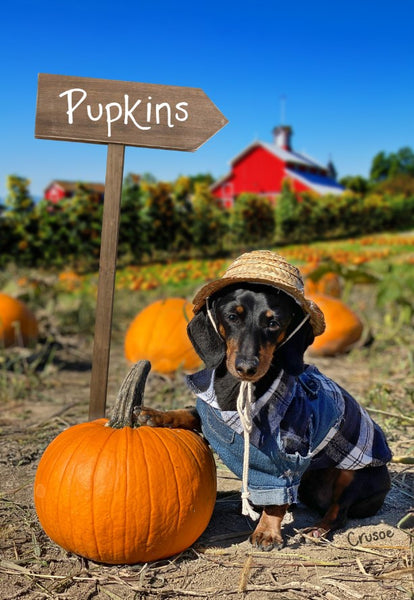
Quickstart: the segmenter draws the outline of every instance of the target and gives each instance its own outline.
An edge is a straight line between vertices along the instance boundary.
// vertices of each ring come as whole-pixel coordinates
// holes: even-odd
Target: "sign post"
[[[227,120],[201,89],[140,83],[43,74],[39,74],[35,134],[35,138],[108,144],[97,300],[90,394],[89,418],[93,419],[105,416],[117,253],[125,145],[171,150],[194,151],[227,124]]]
[[[123,169],[125,147],[122,145],[108,144],[105,186],[105,195],[103,211],[97,301],[96,310],[94,340],[90,392],[89,419],[103,417],[105,413],[110,352],[110,343],[111,337],[117,254]]]

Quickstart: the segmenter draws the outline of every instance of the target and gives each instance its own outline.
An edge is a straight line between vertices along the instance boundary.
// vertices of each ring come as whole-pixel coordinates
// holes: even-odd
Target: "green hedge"
[[[286,181],[281,194],[275,203],[262,196],[247,194],[240,195],[230,210],[222,208],[211,194],[207,184],[181,177],[174,183],[138,183],[136,177],[128,176],[124,180],[118,252],[119,259],[125,263],[139,262],[145,259],[167,259],[173,256],[201,255],[205,256],[257,247],[360,235],[387,230],[406,230],[414,227],[414,196],[395,195],[373,192],[363,195],[348,191],[339,196],[318,196],[312,193],[295,193]],[[80,185],[74,197],[54,205],[44,199],[38,204],[31,202],[27,192],[28,181],[15,176],[10,178],[10,192],[6,206],[0,209],[0,266],[10,262],[30,266],[73,266],[81,268],[94,268],[98,263],[101,237],[102,203],[90,196],[84,186]]]
[[[414,196],[381,194],[372,192],[364,196],[347,190],[339,196],[318,196],[310,192],[294,193],[287,182],[276,204],[276,242],[281,243],[304,242],[319,239],[331,239],[389,230],[406,230],[414,227]]]

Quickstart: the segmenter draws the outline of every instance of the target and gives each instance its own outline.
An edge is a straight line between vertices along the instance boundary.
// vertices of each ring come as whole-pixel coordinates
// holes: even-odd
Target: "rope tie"
[[[277,348],[277,350],[280,348],[290,340],[301,328],[310,318],[311,317],[308,313],[298,325],[288,336]]]
[[[248,500],[250,495],[248,488],[249,455],[250,443],[250,434],[252,430],[252,426],[253,422],[251,416],[251,408],[253,400],[253,385],[251,382],[241,381],[239,393],[237,400],[237,409],[241,422],[243,428],[244,442],[243,469],[242,482],[242,491],[241,495],[242,501],[242,514],[248,516],[254,520],[258,520],[259,514],[252,507]]]

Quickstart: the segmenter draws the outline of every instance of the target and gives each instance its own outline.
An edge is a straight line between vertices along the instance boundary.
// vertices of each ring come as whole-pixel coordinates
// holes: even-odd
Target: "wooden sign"
[[[44,74],[39,74],[35,134],[36,138],[108,144],[117,144],[175,150],[194,151],[227,124],[227,120],[201,89],[193,88]]]
[[[224,126],[228,121],[201,89],[43,74],[39,74],[35,132],[35,138],[107,144],[108,148],[105,185],[95,329],[90,391],[89,418],[93,419],[105,416],[117,254],[125,145],[175,150],[194,151]]]

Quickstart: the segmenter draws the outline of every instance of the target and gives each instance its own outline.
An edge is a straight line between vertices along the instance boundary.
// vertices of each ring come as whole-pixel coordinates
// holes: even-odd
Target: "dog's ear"
[[[304,371],[304,354],[308,346],[313,343],[314,337],[312,328],[309,322],[306,322],[296,334],[292,336],[292,338],[275,353],[276,362],[290,375],[298,375]]]
[[[195,350],[208,368],[214,368],[218,367],[225,357],[226,351],[225,342],[214,328],[204,308],[197,313],[189,323],[187,327],[187,332],[190,340]]]

